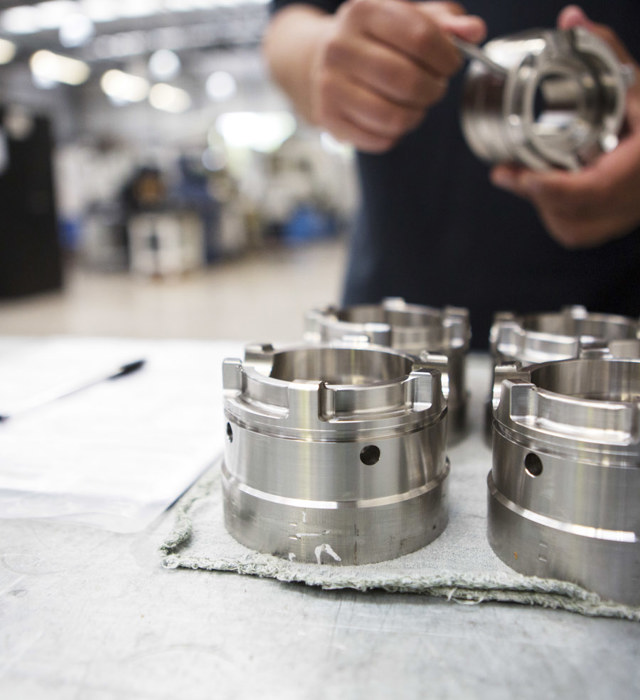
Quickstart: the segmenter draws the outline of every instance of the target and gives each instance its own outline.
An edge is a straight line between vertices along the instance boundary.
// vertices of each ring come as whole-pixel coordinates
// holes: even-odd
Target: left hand
[[[562,11],[558,19],[558,27],[565,30],[580,25],[607,42],[621,62],[633,66],[636,80],[627,92],[626,127],[628,131],[616,149],[599,157],[596,161],[577,172],[556,170],[536,172],[514,165],[498,165],[490,172],[493,184],[531,201],[550,235],[563,246],[576,249],[594,247],[627,234],[640,224],[640,67],[633,59],[615,33],[607,27],[590,21],[578,6],[569,6]]]

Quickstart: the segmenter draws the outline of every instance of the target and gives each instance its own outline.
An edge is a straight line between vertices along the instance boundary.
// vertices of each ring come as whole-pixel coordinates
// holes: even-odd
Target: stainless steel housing
[[[494,551],[505,563],[521,573],[570,581],[611,600],[634,605],[640,604],[640,360],[598,359],[567,360],[540,364],[518,371],[505,371],[501,397],[495,414],[492,470],[488,478],[488,539]]]
[[[222,471],[226,528],[238,541],[255,550],[298,561],[331,564],[361,564],[389,559],[414,551],[435,539],[446,528],[448,460],[445,453],[447,412],[438,370],[424,365],[416,357],[383,348],[345,346],[300,346],[278,350],[265,345],[247,348],[244,361],[230,358],[223,363],[224,402],[228,437]]]
[[[448,423],[450,442],[460,438],[464,434],[468,399],[466,384],[466,361],[471,335],[468,310],[455,307],[447,307],[440,309],[420,305],[408,304],[401,298],[389,298],[377,305],[357,305],[340,308],[332,306],[307,312],[305,338],[310,342],[324,343],[338,341],[357,343],[363,342],[386,347],[419,356],[432,353],[447,356],[447,369],[443,376],[443,390],[447,399],[449,414]]]
[[[486,405],[485,423],[486,435],[490,438],[493,413],[499,402],[501,393],[501,378],[495,367],[506,365],[522,367],[550,361],[577,358],[588,352],[621,358],[628,357],[640,357],[640,346],[637,341],[640,337],[640,320],[617,315],[590,313],[582,306],[575,305],[556,312],[520,315],[510,312],[503,312],[495,315],[490,334],[490,349],[493,365],[490,390]]]
[[[478,157],[491,163],[510,162],[541,170],[553,167],[575,170],[617,146],[625,112],[626,88],[633,74],[626,66],[622,66],[606,43],[583,28],[568,30],[534,30],[490,41],[482,48],[489,61],[472,60],[466,72],[461,118],[463,131],[469,147]]]

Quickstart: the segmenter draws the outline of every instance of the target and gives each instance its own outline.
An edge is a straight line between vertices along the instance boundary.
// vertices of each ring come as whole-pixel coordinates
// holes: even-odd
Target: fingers
[[[327,68],[348,75],[353,82],[399,105],[414,108],[424,108],[441,98],[446,88],[446,79],[419,68],[404,54],[393,50],[384,44],[368,41],[363,38],[350,42],[333,42],[328,46],[325,59]]]
[[[423,118],[428,107],[443,97],[449,77],[462,67],[463,59],[450,37],[454,31],[470,40],[484,35],[485,25],[479,18],[467,18],[462,7],[451,2],[431,2],[415,3],[404,0],[347,0],[340,8],[334,18],[333,29],[317,54],[312,73],[312,115],[315,122],[329,128],[336,137],[348,140],[361,150],[377,152],[388,149],[402,136],[417,126]]]
[[[332,76],[320,90],[323,97],[319,110],[320,119],[336,138],[352,142],[358,149],[370,152],[381,152],[390,148],[400,135],[416,127],[423,117],[424,109],[397,105],[374,92],[348,80],[341,76]]]
[[[405,55],[413,62],[437,77],[449,77],[461,67],[461,56],[430,14],[419,9],[417,5],[400,0],[351,0],[344,5],[345,31],[356,34],[362,35],[375,42],[386,45],[395,52]]]
[[[561,244],[569,248],[582,248],[598,245],[608,240],[625,234],[634,228],[640,220],[640,202],[636,194],[640,189],[640,137],[636,136],[626,140],[617,150],[603,156],[591,166],[577,172],[554,170],[543,172],[534,172],[518,166],[504,165],[496,166],[490,174],[493,184],[530,201],[534,206],[550,234]]]
[[[486,38],[487,28],[484,20],[475,15],[468,15],[462,6],[451,2],[423,2],[416,6],[437,22],[442,30],[473,43],[481,42]]]

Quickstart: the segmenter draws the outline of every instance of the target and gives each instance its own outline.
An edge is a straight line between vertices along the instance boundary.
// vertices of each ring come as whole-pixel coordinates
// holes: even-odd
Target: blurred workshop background
[[[28,3],[3,0],[0,9],[0,334],[69,334],[295,340],[301,332],[304,310],[339,299],[344,259],[344,238],[358,198],[351,150],[297,120],[284,96],[270,83],[259,49],[269,10],[267,0],[50,0]]]

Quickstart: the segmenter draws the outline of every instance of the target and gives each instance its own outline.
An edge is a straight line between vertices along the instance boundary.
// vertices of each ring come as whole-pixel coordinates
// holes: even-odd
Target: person
[[[640,70],[626,47],[636,48],[640,11],[638,0],[585,0],[580,7],[551,0],[521,3],[510,0],[466,0],[467,9],[449,2],[394,0],[273,0],[274,9],[262,47],[272,75],[304,118],[356,147],[362,202],[351,238],[343,304],[375,303],[388,296],[402,296],[409,302],[437,306],[454,305],[469,308],[475,347],[486,347],[491,320],[496,311],[536,312],[557,310],[567,304],[582,304],[592,311],[638,316],[640,312]],[[460,130],[460,106],[464,59],[451,40],[455,36],[475,43],[527,29],[554,27],[565,29],[582,25],[608,42],[622,62],[632,65],[637,81],[628,91],[625,132],[618,148],[576,173],[557,170],[538,172],[507,164],[490,167],[472,155]]]

